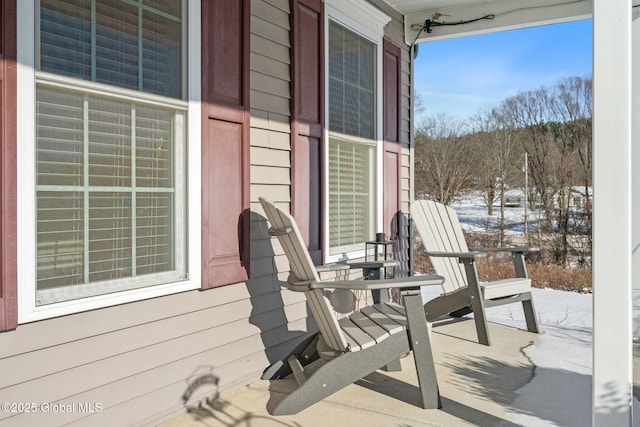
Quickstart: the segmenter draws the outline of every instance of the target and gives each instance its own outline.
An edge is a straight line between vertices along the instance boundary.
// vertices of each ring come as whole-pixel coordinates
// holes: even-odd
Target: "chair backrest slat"
[[[457,215],[454,210],[440,203],[424,200],[414,201],[411,207],[411,214],[426,251],[437,252],[467,252],[468,248]],[[436,273],[445,277],[443,288],[445,294],[467,286],[466,276],[463,265],[459,263],[457,258],[443,257],[430,257],[431,261]]]
[[[319,282],[320,280],[297,225],[292,216],[280,209],[271,202],[261,197],[260,202],[271,224],[273,233],[278,239],[289,261],[291,272],[297,282]],[[348,344],[328,300],[322,291],[318,289],[309,289],[304,292],[315,319],[323,336],[325,342],[331,349],[339,351],[346,351]]]

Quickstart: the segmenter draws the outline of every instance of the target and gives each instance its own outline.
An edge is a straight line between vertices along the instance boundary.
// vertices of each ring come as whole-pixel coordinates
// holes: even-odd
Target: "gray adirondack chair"
[[[436,273],[445,277],[442,295],[426,302],[425,309],[428,322],[447,314],[457,317],[473,312],[479,342],[486,345],[491,345],[484,308],[500,305],[521,302],[523,307],[528,331],[538,333],[539,329],[531,291],[531,281],[528,277],[524,257],[526,253],[539,250],[535,248],[516,247],[512,248],[484,248],[469,250],[466,243],[456,212],[445,205],[433,201],[422,200],[413,202],[410,208],[411,215],[426,251],[425,255],[429,256]],[[475,258],[483,256],[492,251],[511,251],[516,277],[507,279],[481,283],[478,278],[475,262]]]
[[[278,365],[287,364],[298,382],[298,388],[286,396],[271,412],[275,415],[285,415],[294,414],[385,366],[399,367],[399,357],[413,350],[423,407],[432,409],[441,407],[436,375],[429,334],[419,287],[426,285],[442,285],[442,277],[433,275],[387,280],[354,280],[321,282],[294,219],[265,198],[259,198],[260,202],[271,225],[269,234],[277,237],[288,259],[290,266],[290,274],[287,282],[290,290],[303,292],[320,331],[315,340],[310,340],[324,364],[309,376],[303,365],[310,354],[301,355],[300,347],[296,349]],[[329,289],[362,289],[367,290],[386,289],[391,287],[402,288],[404,292],[404,307],[390,303],[375,304],[364,308],[338,320],[327,299],[325,292]]]

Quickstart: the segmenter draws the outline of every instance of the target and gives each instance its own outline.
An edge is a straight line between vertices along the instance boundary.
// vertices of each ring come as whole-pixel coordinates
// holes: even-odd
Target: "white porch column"
[[[631,252],[631,88],[631,0],[594,0],[594,54],[593,85],[594,99],[593,122],[593,174],[594,180],[593,233],[594,344],[593,355],[593,426],[632,426],[632,367]]]
[[[632,158],[632,281],[633,337],[640,339],[640,7],[636,6],[633,10],[632,19],[632,40],[631,44],[632,60]],[[633,368],[633,378],[640,378],[640,365]],[[640,5],[640,0],[635,0],[634,4]],[[635,419],[636,424],[640,423],[639,419]]]

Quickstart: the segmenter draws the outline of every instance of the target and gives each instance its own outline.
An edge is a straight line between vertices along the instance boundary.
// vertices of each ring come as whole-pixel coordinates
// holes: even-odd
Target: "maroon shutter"
[[[324,92],[323,73],[323,2],[319,0],[292,0],[292,92],[291,96],[292,112],[291,120],[292,156],[292,212],[308,247],[311,256],[315,264],[322,264],[323,218],[322,212],[323,188],[323,114],[324,110],[323,97]]]
[[[202,135],[202,289],[243,281],[248,278],[249,222],[248,210],[250,206],[249,183],[249,44],[250,1],[209,0],[202,2],[202,108],[203,114]]]
[[[3,0],[0,4],[0,331],[17,328],[17,194],[17,139],[16,130],[17,126],[16,59],[16,0]]]
[[[400,123],[400,48],[385,39],[383,43],[383,130],[384,139],[383,180],[383,210],[384,232],[393,239],[392,231],[398,230],[396,213],[401,210],[400,199],[400,172],[401,168]]]

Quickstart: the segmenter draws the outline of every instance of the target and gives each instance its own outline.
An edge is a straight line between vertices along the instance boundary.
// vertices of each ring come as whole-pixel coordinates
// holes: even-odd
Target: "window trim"
[[[201,144],[201,19],[184,20],[190,23],[187,27],[187,65],[185,72],[187,89],[185,93],[186,101],[168,101],[164,97],[145,93],[144,99],[156,100],[163,105],[182,106],[188,116],[185,131],[185,144],[187,168],[185,175],[186,182],[185,243],[186,269],[189,278],[183,281],[127,290],[79,299],[36,306],[36,232],[35,217],[36,213],[35,150],[35,103],[36,77],[46,79],[48,74],[35,71],[36,59],[36,19],[39,2],[22,1],[17,4],[17,22],[21,23],[17,29],[17,64],[18,72],[17,85],[18,97],[17,104],[18,116],[17,137],[20,142],[17,155],[18,172],[17,187],[19,216],[17,229],[18,261],[18,324],[166,295],[201,288],[200,256],[201,252],[200,226],[201,198],[192,196],[201,194],[201,165],[199,156]],[[188,16],[200,17],[200,0],[189,0],[186,6]],[[127,89],[114,91],[112,86],[103,85],[119,95],[127,95]],[[101,86],[93,83],[87,84],[93,88]],[[55,81],[65,82],[56,76]]]
[[[356,33],[372,42],[376,46],[375,87],[375,116],[376,120],[375,137],[366,141],[375,146],[375,154],[373,175],[376,179],[372,191],[376,208],[373,220],[376,230],[381,230],[383,223],[383,179],[382,175],[384,154],[383,133],[383,109],[381,108],[383,100],[383,50],[384,27],[392,18],[363,0],[354,0],[350,2],[346,2],[339,0],[325,0],[325,56],[329,54],[329,22],[333,21]],[[324,225],[325,229],[323,249],[325,262],[333,262],[347,258],[351,259],[365,256],[364,241],[362,250],[332,255],[329,245],[331,231],[329,225],[329,153],[330,137],[344,138],[343,134],[332,132],[329,128],[329,103],[326,101],[324,108],[324,138],[326,142],[324,154],[326,160],[324,185],[327,190],[325,194],[324,213]],[[325,58],[325,68],[324,72],[325,84],[324,98],[329,100],[329,60]],[[361,138],[348,136],[348,140],[361,143]]]

